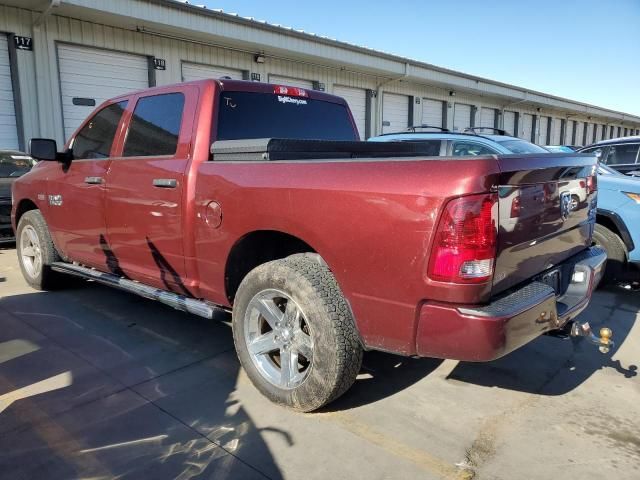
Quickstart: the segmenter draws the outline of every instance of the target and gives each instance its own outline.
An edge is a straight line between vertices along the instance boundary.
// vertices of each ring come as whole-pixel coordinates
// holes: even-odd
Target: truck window
[[[278,138],[301,139],[336,140],[354,141],[359,139],[351,122],[349,114],[345,105],[314,99],[265,93],[224,91],[220,93],[217,135],[217,140],[229,140],[263,138]]]
[[[453,156],[468,156],[491,155],[497,153],[493,150],[489,148],[478,143],[465,141],[456,141],[453,145]]]
[[[182,93],[169,93],[140,98],[135,107],[123,151],[123,157],[142,156],[152,156],[175,155],[177,148],[179,134],[183,112],[185,98]]]
[[[94,115],[91,119],[80,131],[76,136],[71,145],[74,158],[79,159],[99,159],[109,157],[112,145],[119,122],[126,107],[128,101],[123,101],[108,106],[102,109]]]

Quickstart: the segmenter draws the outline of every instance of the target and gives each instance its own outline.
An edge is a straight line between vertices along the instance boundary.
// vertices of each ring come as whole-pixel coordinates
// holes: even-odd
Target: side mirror
[[[602,149],[597,149],[594,153],[599,163],[600,162],[602,161],[603,153]]]
[[[29,148],[31,156],[39,160],[48,161],[55,161],[58,159],[57,150],[57,145],[55,140],[51,139],[34,138],[29,141]]]

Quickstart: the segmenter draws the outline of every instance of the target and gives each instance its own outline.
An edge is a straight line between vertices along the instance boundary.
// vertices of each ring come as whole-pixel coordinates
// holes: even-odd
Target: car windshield
[[[35,162],[33,158],[28,155],[17,152],[0,152],[0,178],[6,178],[19,177],[26,173],[31,169]]]
[[[570,147],[564,146],[545,146],[544,148],[548,150],[553,153],[575,153],[575,150],[571,149]]]
[[[497,140],[497,144],[498,143],[507,149],[511,152],[515,154],[540,153],[549,153],[548,150],[527,141],[519,139],[509,139],[507,140]]]

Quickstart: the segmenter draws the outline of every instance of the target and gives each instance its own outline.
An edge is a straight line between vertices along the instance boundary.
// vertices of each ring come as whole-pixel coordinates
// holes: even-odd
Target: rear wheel
[[[25,213],[20,219],[17,230],[16,239],[17,252],[20,266],[23,276],[31,287],[40,290],[50,290],[60,285],[60,275],[50,269],[50,264],[61,260],[55,248],[45,221],[39,210],[32,210]]]
[[[299,254],[273,261],[257,267],[244,278],[236,295],[233,312],[233,329],[235,345],[240,361],[248,376],[261,393],[274,402],[301,411],[311,411],[319,408],[340,396],[352,385],[361,366],[362,349],[350,309],[328,267],[316,255]]]
[[[623,241],[617,234],[600,224],[596,224],[593,236],[594,243],[604,249],[607,254],[607,260],[605,273],[601,282],[601,285],[612,283],[619,280],[622,280],[627,268],[627,252]]]

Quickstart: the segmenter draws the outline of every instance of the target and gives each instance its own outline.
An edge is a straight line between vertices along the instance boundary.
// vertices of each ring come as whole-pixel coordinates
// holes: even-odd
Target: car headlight
[[[640,204],[640,194],[636,193],[625,192],[621,192],[625,195],[636,202],[638,204]]]

